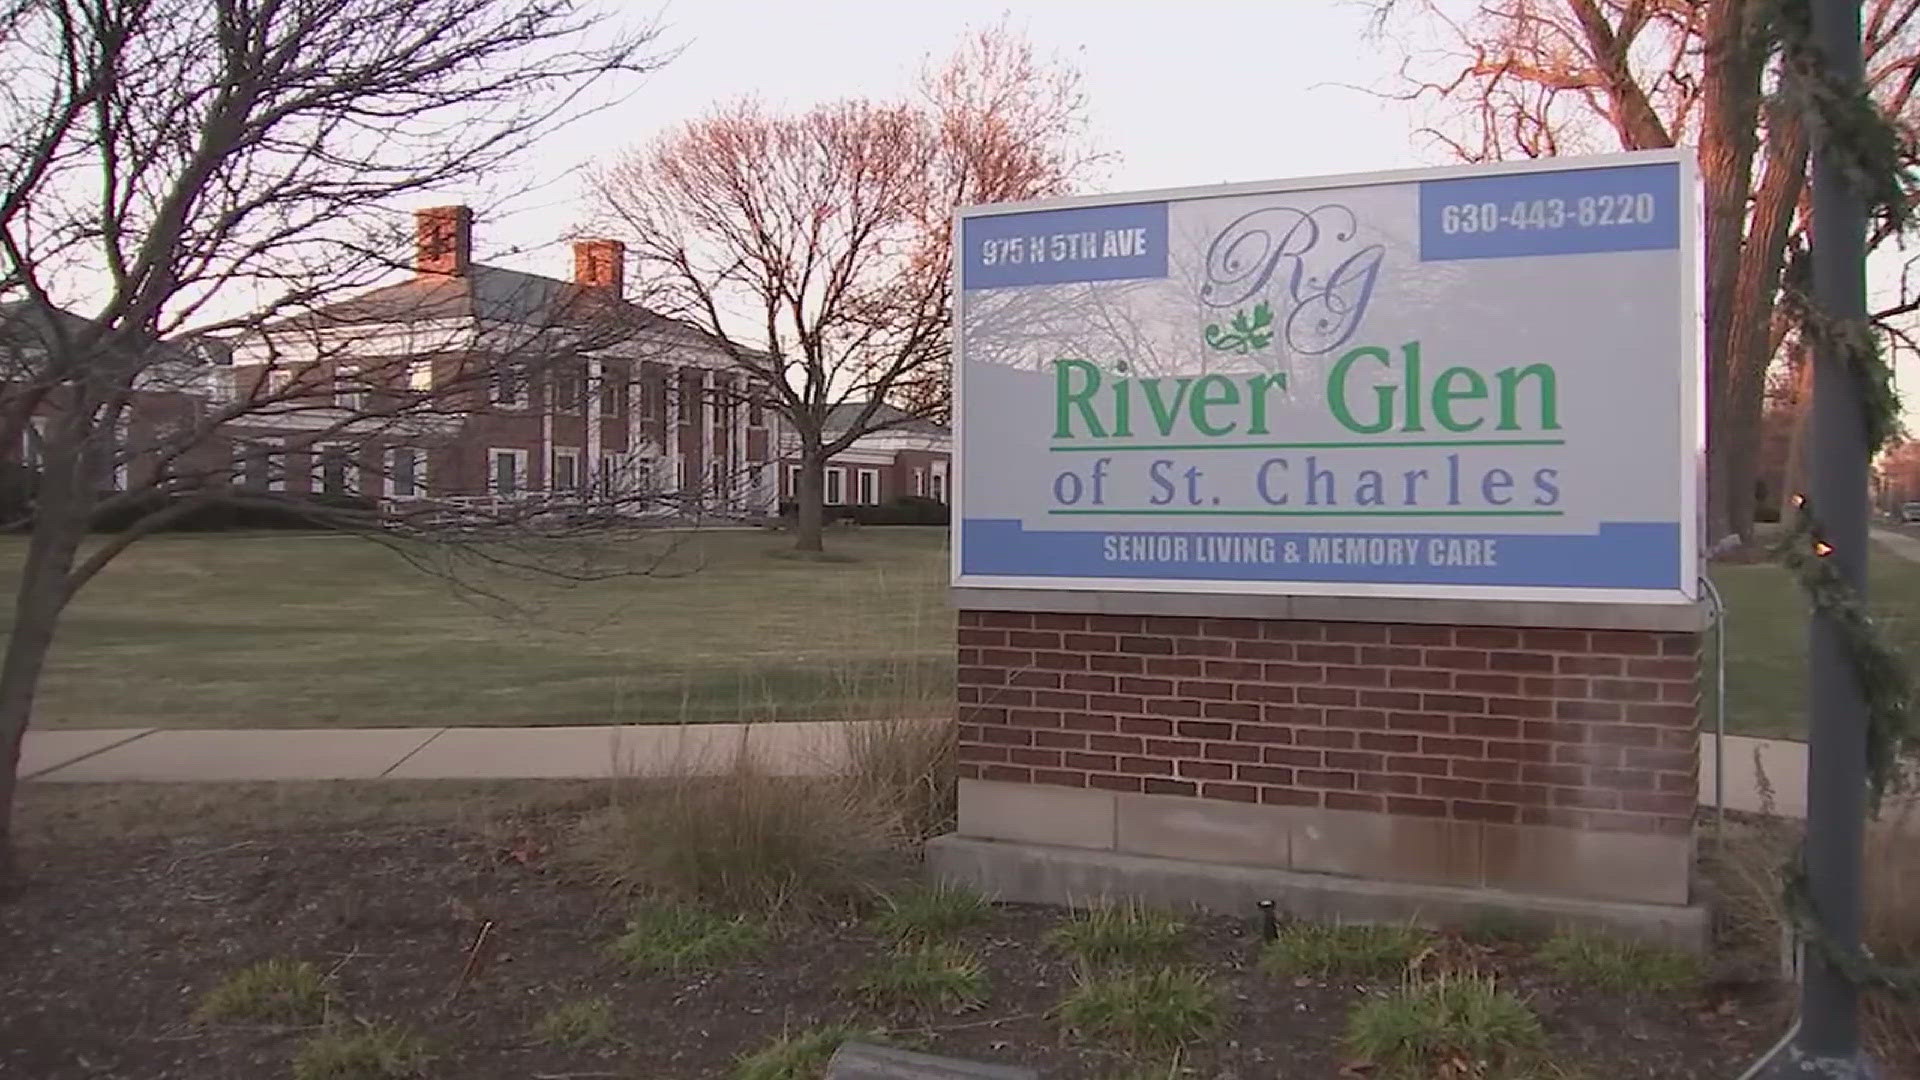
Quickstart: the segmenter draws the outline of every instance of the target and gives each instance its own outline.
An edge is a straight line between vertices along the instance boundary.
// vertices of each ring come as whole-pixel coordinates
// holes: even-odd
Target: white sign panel
[[[957,586],[1683,602],[1695,595],[1699,385],[1694,184],[1690,160],[1662,152],[969,209],[959,218],[955,582]]]

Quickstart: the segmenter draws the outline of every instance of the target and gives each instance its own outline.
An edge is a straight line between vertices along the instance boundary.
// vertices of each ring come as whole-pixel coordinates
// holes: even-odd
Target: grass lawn
[[[1711,573],[1728,606],[1728,728],[1731,733],[1770,737],[1805,738],[1806,701],[1806,606],[1797,585],[1785,571],[1771,563],[1715,565]],[[1870,568],[1869,598],[1886,632],[1908,658],[1920,657],[1920,566],[1876,544]],[[1712,642],[1709,638],[1704,676],[1708,695],[1702,724],[1712,726]]]
[[[544,576],[461,571],[456,584],[364,539],[308,535],[161,536],[134,545],[79,595],[63,621],[36,712],[42,728],[105,726],[249,727],[557,724],[819,718],[946,709],[952,696],[953,623],[946,599],[946,530],[889,528],[834,534],[828,547],[841,561],[803,562],[781,557],[791,538],[753,530],[676,534],[655,575],[575,585]],[[11,595],[25,546],[8,537],[0,545],[0,586]]]
[[[685,534],[674,540],[658,575],[579,585],[529,575],[458,575],[465,589],[363,540],[309,535],[163,536],[136,545],[82,593],[67,615],[47,675],[36,722],[43,727],[126,726],[220,727],[556,724],[832,717],[946,711],[952,699],[953,623],[946,595],[946,534],[942,529],[887,528],[845,532],[829,540],[838,561],[803,562],[785,558],[787,537],[750,530]],[[1729,604],[1729,730],[1747,735],[1800,737],[1804,729],[1805,611],[1793,582],[1773,564],[1722,565],[1712,571]],[[1875,607],[1909,655],[1920,655],[1920,566],[1877,548],[1872,583]],[[0,539],[0,587],[11,591],[22,542]]]

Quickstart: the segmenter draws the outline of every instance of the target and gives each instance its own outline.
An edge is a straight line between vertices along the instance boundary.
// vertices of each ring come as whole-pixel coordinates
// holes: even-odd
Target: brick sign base
[[[1558,629],[977,610],[960,611],[958,678],[962,837],[1400,881],[1601,900],[1687,905],[1697,789],[1700,634],[1689,631]]]

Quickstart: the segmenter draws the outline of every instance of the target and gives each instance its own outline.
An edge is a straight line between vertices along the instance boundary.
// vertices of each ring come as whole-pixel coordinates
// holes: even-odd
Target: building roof
[[[879,430],[914,433],[943,437],[950,436],[950,429],[946,426],[915,416],[907,411],[883,402],[875,410],[869,421],[869,430]],[[824,427],[828,433],[842,432],[854,422],[866,406],[867,402],[847,402],[832,406]]]
[[[0,343],[45,348],[54,343],[54,327],[69,336],[81,334],[92,326],[91,320],[60,307],[50,307],[31,300],[0,301]],[[188,366],[226,363],[231,347],[223,340],[206,335],[189,334],[159,342],[156,347],[159,360],[170,363],[183,363]]]
[[[58,325],[67,335],[79,332],[89,324],[86,319],[58,307],[49,308],[31,300],[0,301],[0,342],[21,345],[47,345],[52,337],[52,329]]]
[[[475,263],[459,275],[426,273],[276,322],[262,328],[397,324],[463,319],[538,328],[569,328],[599,331],[616,340],[640,332],[661,333],[705,345],[717,345],[710,336],[690,325],[615,296],[604,288],[589,287],[536,274]]]

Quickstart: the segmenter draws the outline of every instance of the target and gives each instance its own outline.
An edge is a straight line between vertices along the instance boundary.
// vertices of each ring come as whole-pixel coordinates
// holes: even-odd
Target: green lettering
[[[1424,432],[1419,396],[1421,365],[1420,344],[1416,341],[1406,343],[1402,348],[1405,365],[1405,390],[1406,422],[1402,430],[1406,432]]]
[[[1441,426],[1452,432],[1469,432],[1478,428],[1485,422],[1480,417],[1465,423],[1456,419],[1453,412],[1454,402],[1465,400],[1483,400],[1489,395],[1485,379],[1476,371],[1463,367],[1454,367],[1442,372],[1432,392],[1432,405],[1434,416]],[[1463,378],[1467,384],[1465,389],[1452,389],[1452,383]]]
[[[1070,439],[1075,437],[1070,409],[1077,407],[1091,437],[1102,438],[1106,433],[1091,402],[1101,383],[1101,374],[1096,366],[1083,360],[1073,359],[1055,360],[1056,376],[1056,439]],[[1076,390],[1073,386],[1076,373],[1081,377],[1081,386]]]
[[[1507,368],[1496,374],[1500,387],[1500,418],[1497,426],[1499,430],[1518,430],[1519,426],[1516,418],[1518,387],[1522,379],[1530,375],[1535,376],[1539,385],[1540,407],[1540,426],[1542,430],[1560,430],[1557,418],[1557,378],[1553,367],[1543,363],[1536,363],[1523,368]]]
[[[1382,347],[1364,346],[1350,350],[1336,362],[1329,375],[1328,388],[1328,405],[1335,419],[1349,430],[1363,434],[1377,434],[1391,429],[1393,422],[1393,386],[1374,386],[1378,406],[1378,414],[1374,422],[1363,424],[1356,420],[1347,404],[1346,380],[1354,363],[1363,358],[1372,359],[1384,365],[1391,365],[1390,354]]]
[[[1269,435],[1267,424],[1267,394],[1274,389],[1286,390],[1287,376],[1284,372],[1270,375],[1259,375],[1248,377],[1248,396],[1251,402],[1251,414],[1247,435]]]
[[[1175,379],[1177,389],[1170,403],[1165,400],[1160,391],[1162,379],[1154,378],[1141,380],[1139,385],[1144,389],[1149,407],[1161,435],[1166,436],[1171,434],[1181,406],[1189,391],[1194,380],[1190,378]]]
[[[1210,422],[1207,411],[1214,406],[1237,406],[1240,402],[1239,389],[1227,377],[1215,374],[1201,377],[1193,388],[1190,410],[1191,420],[1196,430],[1207,436],[1216,437],[1231,434],[1236,428],[1236,422],[1229,420],[1223,426]]]

